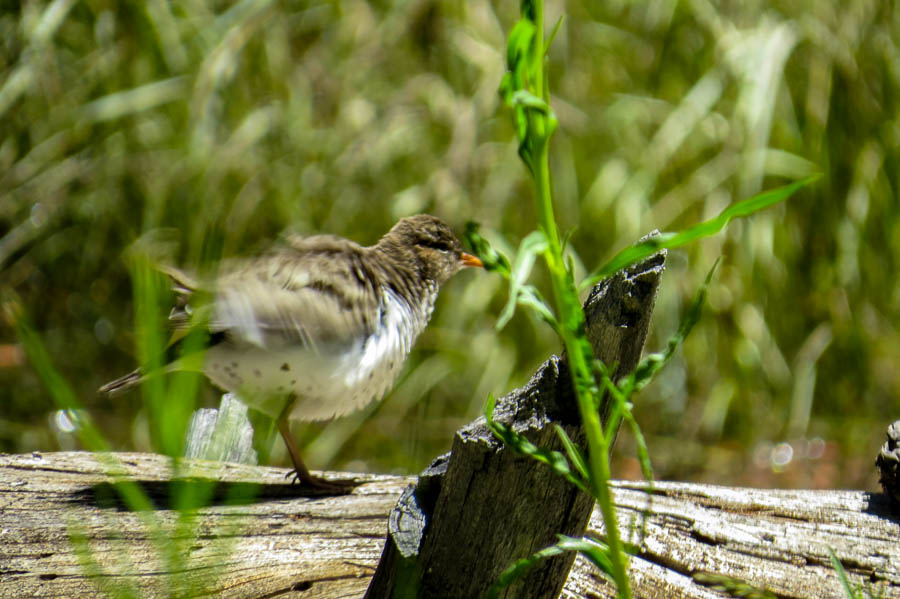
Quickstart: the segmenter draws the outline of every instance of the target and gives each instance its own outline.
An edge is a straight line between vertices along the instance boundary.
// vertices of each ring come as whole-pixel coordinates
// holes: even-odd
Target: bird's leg
[[[303,482],[311,480],[314,478],[305,465],[294,442],[287,418],[281,415],[277,422],[279,430],[287,448],[294,466],[294,471],[287,476],[293,475],[296,481]]]
[[[356,484],[353,480],[342,481],[330,481],[311,474],[302,459],[294,441],[290,428],[288,417],[297,397],[292,397],[289,401],[277,420],[277,426],[287,448],[293,464],[294,470],[286,475],[287,477],[294,476],[294,481],[306,486],[331,492],[338,492],[345,493]]]

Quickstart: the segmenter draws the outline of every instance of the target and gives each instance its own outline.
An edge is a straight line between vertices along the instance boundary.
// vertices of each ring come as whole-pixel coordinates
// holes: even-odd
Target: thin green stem
[[[554,292],[557,305],[559,305],[562,289],[556,286],[557,275],[565,271],[565,265],[562,258],[562,251],[553,210],[549,169],[548,146],[547,140],[542,140],[539,145],[534,176],[537,195],[537,213],[539,226],[547,238],[548,246],[546,257],[551,271],[554,275]],[[542,117],[532,115],[536,120],[543,121]]]
[[[611,477],[609,465],[609,446],[606,440],[596,403],[590,389],[594,385],[584,346],[587,340],[576,331],[564,326],[562,331],[582,422],[587,435],[592,488],[601,510],[606,531],[606,541],[610,550],[609,557],[620,598],[628,599],[632,597],[627,570],[627,562],[618,529],[614,506],[608,484]],[[560,280],[558,276],[554,276],[554,290],[569,279]],[[575,308],[581,312],[580,305]],[[598,392],[594,387],[594,394]]]
[[[531,57],[534,62],[536,76],[532,84],[534,87],[534,95],[547,101],[550,99],[545,97],[544,74],[543,65],[545,50],[545,43],[543,35],[544,27],[544,21],[543,0],[536,0],[534,3],[535,17],[535,42],[534,55]]]
[[[587,434],[592,488],[600,506],[605,526],[612,570],[620,598],[631,599],[632,595],[627,572],[627,562],[618,529],[614,506],[608,484],[611,476],[609,465],[609,449],[594,398],[599,392],[594,381],[589,359],[590,349],[584,336],[585,327],[584,314],[577,297],[577,291],[566,267],[553,210],[548,154],[550,129],[547,122],[547,114],[532,110],[529,115],[535,150],[534,175],[539,226],[547,238],[548,249],[545,255],[551,275],[555,303],[561,318],[560,334],[567,353],[582,422]],[[543,3],[538,0],[535,4],[536,45],[533,83],[535,95],[548,101],[544,80]]]
[[[571,272],[567,269],[553,207],[549,160],[549,143],[558,122],[549,107],[549,94],[544,65],[547,43],[544,37],[544,9],[542,0],[531,0],[522,3],[523,20],[510,33],[507,53],[510,71],[501,84],[500,91],[514,112],[514,122],[520,142],[519,152],[534,180],[538,226],[546,243],[542,252],[550,273],[557,318],[549,319],[560,336],[568,356],[575,394],[588,441],[591,490],[600,504],[606,530],[610,570],[621,598],[631,599],[632,595],[627,574],[627,560],[617,526],[614,506],[608,484],[610,479],[609,454],[610,442],[604,432],[599,413],[599,398],[602,394],[593,373],[594,356],[586,337],[585,317]],[[514,285],[510,293],[519,302],[518,290]]]
[[[553,210],[549,168],[549,136],[546,124],[547,115],[533,110],[529,112],[530,125],[536,150],[534,175],[537,197],[538,222],[547,239],[549,245],[547,254],[551,272],[558,274],[564,267],[559,237]],[[536,36],[532,59],[534,63],[534,79],[531,83],[534,87],[534,95],[548,102],[549,94],[545,95],[544,74],[543,2],[539,0],[534,3]],[[559,306],[559,293],[556,297]],[[558,291],[554,286],[554,292]]]

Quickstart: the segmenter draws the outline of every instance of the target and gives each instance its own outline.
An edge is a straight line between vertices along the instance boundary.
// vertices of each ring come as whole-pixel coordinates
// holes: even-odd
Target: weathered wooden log
[[[206,462],[187,462],[193,476],[213,479],[217,483],[210,506],[194,511],[191,526],[175,526],[184,517],[168,505],[173,484],[169,459],[149,454],[115,454],[108,456],[78,452],[0,455],[0,598],[99,598],[112,588],[130,589],[134,598],[185,596],[257,599],[267,598],[326,599],[363,597],[381,553],[387,516],[412,477],[359,475],[364,482],[347,496],[309,497],[284,481],[285,469]],[[717,574],[784,598],[843,599],[840,582],[828,559],[828,547],[834,549],[854,585],[867,585],[886,599],[900,596],[900,510],[886,495],[855,491],[801,491],[744,489],[659,481],[649,493],[645,483],[613,482],[613,491],[621,529],[641,550],[629,563],[635,597],[723,599],[734,596],[697,581],[697,573]],[[560,596],[566,599],[613,598],[616,592],[597,570],[579,557]],[[112,487],[117,479],[107,474],[111,464],[149,493],[157,507],[147,514],[123,510]],[[600,514],[594,511],[588,534],[603,535]],[[243,502],[225,500],[254,490]],[[155,521],[164,535],[153,534]]]
[[[854,587],[871,589],[873,597],[900,598],[900,511],[887,495],[855,491],[772,490],[663,482],[650,491],[646,483],[614,483],[618,525],[626,529],[625,540],[640,547],[640,553],[631,559],[630,565],[635,597],[675,598],[752,596],[790,598],[847,599],[829,556],[829,548],[833,549]],[[599,593],[593,584],[575,584],[572,576],[562,597],[616,597],[615,591],[605,586]],[[602,521],[596,512],[589,528],[602,536]],[[758,590],[756,595],[749,595],[750,588]],[[716,585],[727,590],[714,592]]]
[[[210,596],[228,598],[296,597],[323,599],[361,596],[380,554],[387,515],[409,478],[359,475],[362,484],[349,496],[326,497],[309,495],[285,479],[285,469],[185,459],[182,474],[189,478],[173,480],[171,460],[160,455],[123,453],[110,455],[75,452],[0,456],[0,598],[76,598],[122,596],[157,598]],[[152,509],[140,513],[125,509],[119,488],[125,480],[133,480],[151,498]],[[198,511],[176,511],[172,505],[180,491],[191,484],[208,496],[208,506]]]
[[[482,417],[458,430],[449,455],[438,458],[424,474],[418,488],[409,488],[392,512],[384,554],[367,593],[367,599],[419,597],[432,599],[481,597],[515,560],[526,557],[555,542],[558,534],[580,537],[584,533],[593,507],[593,498],[553,472],[548,466],[522,456],[497,440]],[[597,285],[585,302],[587,334],[595,355],[608,365],[616,365],[614,377],[628,374],[637,365],[649,327],[659,281],[665,265],[665,252],[660,252]],[[497,401],[494,417],[539,447],[565,451],[554,427],[559,425],[575,443],[583,447],[585,439],[566,361],[555,356],[543,364],[528,384]],[[501,597],[522,599],[558,597],[576,556],[565,554],[549,559],[530,570],[525,577],[503,591]],[[605,415],[609,406],[603,405],[600,412]]]

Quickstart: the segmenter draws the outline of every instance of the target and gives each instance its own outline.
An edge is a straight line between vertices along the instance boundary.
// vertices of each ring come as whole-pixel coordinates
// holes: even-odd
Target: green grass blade
[[[496,323],[496,329],[501,330],[509,321],[513,315],[520,296],[520,289],[529,276],[537,257],[547,250],[548,244],[546,236],[540,231],[533,231],[521,241],[510,272],[510,279],[509,298]]]
[[[535,553],[529,557],[518,560],[511,566],[501,574],[497,581],[493,584],[486,594],[484,599],[497,599],[501,590],[509,586],[522,577],[533,567],[543,560],[552,557],[562,554],[565,550],[557,545],[553,545]]]
[[[627,377],[620,387],[625,394],[629,396],[645,387],[653,378],[670,360],[678,346],[683,343],[701,317],[711,279],[719,263],[718,258],[713,266],[708,272],[691,305],[680,323],[678,331],[668,340],[667,347],[663,352],[650,354],[643,358],[632,374]]]
[[[28,361],[46,387],[58,409],[79,413],[83,411],[82,405],[68,383],[55,366],[51,357],[40,337],[31,325],[23,307],[15,296],[9,291],[0,301],[5,318],[11,324],[24,348]],[[89,450],[97,452],[108,452],[110,447],[88,417],[79,417],[77,430],[81,441]]]
[[[652,465],[646,440],[631,410],[627,407],[623,412],[623,419],[628,425],[635,440],[639,462],[644,479],[652,485],[654,479]]]
[[[580,552],[606,575],[612,579],[612,565],[608,557],[609,549],[606,545],[596,540],[575,538],[562,535],[558,535],[559,541],[555,544],[547,547],[527,557],[516,561],[500,575],[498,579],[485,595],[485,599],[496,599],[502,589],[506,588],[525,575],[532,568],[541,561],[550,558],[572,551]]]
[[[703,572],[699,572],[692,575],[693,580],[714,590],[723,592],[730,596],[748,599],[777,599],[775,594],[767,590],[757,588],[742,580],[723,575]]]
[[[614,580],[613,566],[609,556],[610,550],[606,544],[595,539],[587,538],[575,538],[562,535],[558,535],[560,540],[557,546],[567,551],[577,551],[583,555],[604,574],[611,580]]]
[[[495,421],[493,417],[495,402],[494,397],[490,394],[485,409],[485,416],[488,426],[494,435],[506,446],[520,454],[534,459],[549,466],[553,471],[585,492],[590,492],[589,488],[584,479],[576,475],[570,467],[568,459],[561,452],[539,447],[521,435],[505,424]]]
[[[861,599],[862,594],[855,590],[852,586],[844,568],[831,547],[829,547],[828,550],[829,556],[832,566],[836,572],[840,581],[845,594],[848,599]]]
[[[558,32],[562,25],[565,21],[565,15],[560,15],[555,24],[552,30],[545,43],[545,49],[544,54],[546,56]]]
[[[560,326],[552,310],[535,287],[531,285],[523,285],[519,290],[517,303],[531,308],[546,322],[556,331],[559,331]]]
[[[785,200],[801,189],[815,182],[822,176],[817,174],[790,184],[764,192],[731,205],[716,217],[693,226],[678,233],[665,233],[645,240],[633,246],[623,249],[604,265],[595,271],[580,284],[579,289],[589,288],[623,268],[635,263],[662,249],[673,249],[718,233],[734,218],[747,216]]]
[[[563,444],[570,461],[582,478],[586,480],[589,478],[589,472],[587,462],[581,449],[573,443],[563,428],[557,424],[553,424],[558,436]]]

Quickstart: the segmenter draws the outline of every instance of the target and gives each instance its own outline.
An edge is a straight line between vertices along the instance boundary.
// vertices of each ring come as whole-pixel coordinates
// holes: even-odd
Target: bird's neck
[[[429,316],[438,290],[438,284],[424,273],[428,272],[421,260],[412,250],[386,244],[382,242],[371,249],[379,268],[372,270],[377,274],[379,286],[389,286],[398,297],[412,306],[427,305]]]

